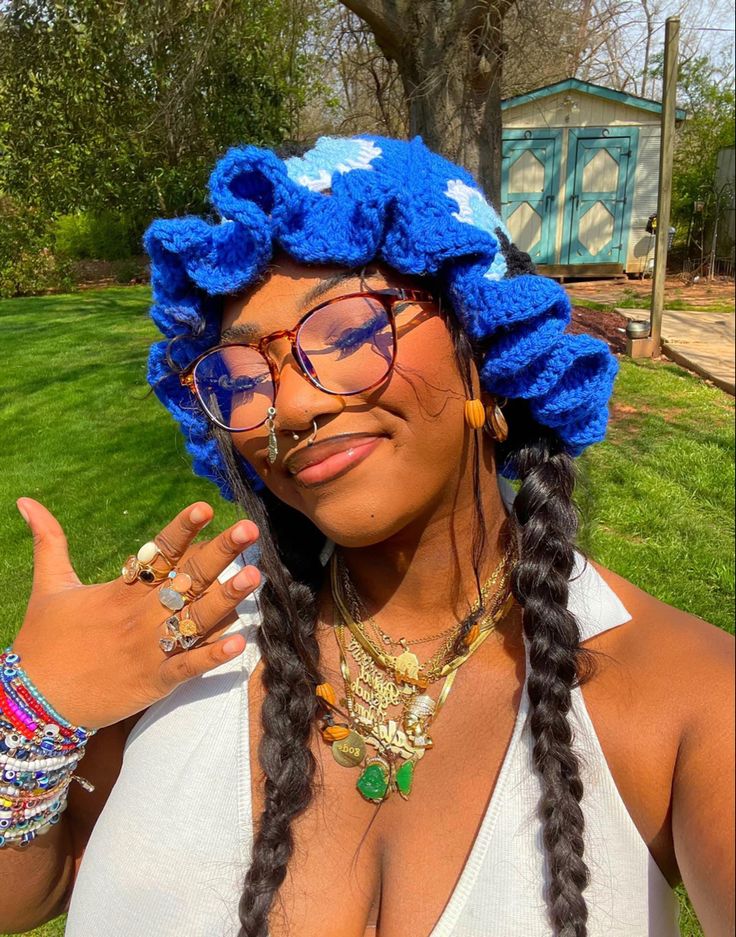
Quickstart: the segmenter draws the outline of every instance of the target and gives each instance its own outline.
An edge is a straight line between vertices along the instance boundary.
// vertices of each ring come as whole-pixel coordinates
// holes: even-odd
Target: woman
[[[684,880],[708,937],[729,934],[733,891],[729,725],[732,641],[722,632],[659,602],[575,553],[574,456],[603,436],[615,363],[601,342],[563,334],[570,312],[562,289],[534,273],[468,174],[415,142],[366,137],[320,140],[312,151],[286,161],[254,147],[231,151],[216,167],[210,186],[220,225],[193,218],[154,222],[145,239],[152,258],[154,318],[167,338],[152,349],[148,379],[184,430],[196,472],[210,478],[251,517],[209,543],[191,543],[213,514],[205,503],[190,506],[126,563],[116,582],[79,588],[57,522],[36,501],[20,500],[36,542],[34,592],[5,670],[17,725],[2,757],[29,750],[19,669],[38,693],[52,752],[60,754],[56,823],[24,850],[2,849],[2,927],[28,927],[70,906],[67,935],[192,934],[486,937],[677,935],[674,885]],[[93,792],[67,787],[80,750]],[[14,816],[5,835],[10,846],[25,829]],[[520,479],[517,496],[499,474]]]

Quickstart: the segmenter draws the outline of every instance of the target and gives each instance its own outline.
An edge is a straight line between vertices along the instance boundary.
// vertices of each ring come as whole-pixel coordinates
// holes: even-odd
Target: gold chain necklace
[[[405,645],[402,654],[396,656],[388,653],[371,641],[361,620],[351,615],[341,591],[337,557],[334,553],[330,565],[331,584],[334,603],[349,630],[361,647],[384,669],[393,673],[396,681],[411,684],[421,689],[425,689],[433,682],[445,675],[442,670],[455,643],[457,635],[462,627],[462,623],[455,626],[454,632],[436,653],[425,664],[420,664],[418,657]],[[477,613],[480,602],[484,602],[490,590],[500,575],[507,576],[510,556],[507,552],[481,590],[481,598],[475,603],[471,615]],[[469,645],[480,630],[477,622],[467,635]],[[490,613],[493,614],[503,590],[498,590]]]
[[[406,658],[407,650],[397,658],[374,646],[366,634],[362,623],[353,619],[346,607],[346,601],[339,587],[334,554],[331,564],[331,581],[335,611],[335,632],[345,693],[348,725],[336,725],[331,710],[337,711],[334,689],[328,684],[319,685],[317,694],[328,708],[322,735],[332,745],[333,756],[340,765],[364,768],[355,786],[364,798],[375,803],[382,802],[394,789],[406,800],[411,790],[415,765],[433,744],[428,730],[448,697],[458,670],[481,645],[509,609],[513,601],[508,582],[509,555],[505,557],[494,572],[494,582],[503,571],[503,578],[490,609],[466,636],[466,651],[443,662],[438,660],[424,685],[413,676],[414,668],[402,669],[409,662]],[[444,682],[436,701],[427,693],[421,691],[442,678]],[[489,580],[483,587],[483,602],[493,583]],[[354,676],[347,661],[350,656],[357,668]],[[395,718],[388,717],[391,707],[400,709]],[[366,746],[376,749],[376,755],[368,756]],[[453,644],[461,625],[454,626]]]
[[[395,639],[383,631],[372,616],[365,616],[365,623],[370,626],[379,644],[381,643],[391,648],[400,647],[405,650],[409,647],[432,642],[450,636],[454,641],[463,623],[456,623],[438,633],[428,636],[423,636],[409,640],[402,637]],[[475,602],[468,617],[472,616],[477,610],[481,603],[485,604],[491,589],[496,583],[499,574],[503,567],[503,563],[496,568],[491,576],[481,588],[481,598]],[[349,582],[346,572],[342,568],[344,581]],[[340,558],[337,563],[342,567]]]

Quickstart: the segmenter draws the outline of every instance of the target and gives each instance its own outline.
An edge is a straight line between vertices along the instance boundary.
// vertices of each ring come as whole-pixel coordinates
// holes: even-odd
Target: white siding
[[[645,228],[649,215],[657,211],[660,137],[660,124],[641,126],[640,130],[634,193],[626,267],[628,273],[640,273],[644,270],[649,259],[654,259],[654,237],[646,233]]]
[[[717,188],[722,191],[724,185],[728,184],[732,187],[730,197],[725,199],[726,206],[721,217],[721,222],[719,226],[719,245],[717,252],[720,257],[734,257],[734,241],[736,237],[735,208],[733,188],[736,182],[736,163],[734,147],[724,147],[719,150],[717,158],[717,166],[715,183]]]
[[[567,192],[566,181],[568,166],[569,137],[567,132],[562,132],[562,140],[559,183],[559,189],[555,203],[557,207],[556,228],[556,236],[553,262],[558,265],[561,261]]]
[[[552,127],[574,127],[630,125],[642,126],[649,124],[659,125],[659,115],[590,94],[573,91],[565,91],[507,109],[503,113],[503,125],[510,129],[517,129]]]

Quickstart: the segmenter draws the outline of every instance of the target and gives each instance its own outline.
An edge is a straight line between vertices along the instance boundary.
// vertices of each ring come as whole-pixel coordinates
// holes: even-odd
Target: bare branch
[[[363,20],[371,29],[379,46],[387,57],[393,59],[398,59],[404,40],[404,29],[399,19],[394,15],[394,11],[388,9],[388,4],[377,0],[341,0],[344,6]]]

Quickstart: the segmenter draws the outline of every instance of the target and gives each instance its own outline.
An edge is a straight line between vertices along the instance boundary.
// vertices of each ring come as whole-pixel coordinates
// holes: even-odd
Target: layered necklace
[[[336,550],[330,560],[330,577],[334,611],[334,631],[339,652],[344,695],[338,702],[335,690],[329,683],[320,684],[316,691],[322,705],[322,737],[331,745],[333,757],[341,766],[362,768],[355,787],[366,800],[379,804],[395,791],[406,800],[410,794],[416,765],[433,745],[430,728],[447,699],[459,668],[474,654],[511,607],[510,577],[512,555],[509,549],[481,589],[480,596],[466,619],[439,633],[409,641],[402,638],[395,640],[381,630],[373,619],[362,613],[360,601]],[[444,638],[436,652],[422,663],[412,647]],[[436,699],[428,691],[436,684],[441,685]],[[466,631],[468,621],[474,622]]]

